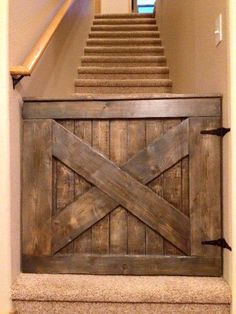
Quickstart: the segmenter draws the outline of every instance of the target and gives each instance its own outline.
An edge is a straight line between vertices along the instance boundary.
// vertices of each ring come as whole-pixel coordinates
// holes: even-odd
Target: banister
[[[65,0],[64,4],[63,4],[54,17],[47,28],[40,37],[24,61],[21,65],[12,66],[10,69],[10,73],[13,79],[13,87],[25,76],[30,76],[35,67],[46,49],[50,41],[61,22],[75,0]]]

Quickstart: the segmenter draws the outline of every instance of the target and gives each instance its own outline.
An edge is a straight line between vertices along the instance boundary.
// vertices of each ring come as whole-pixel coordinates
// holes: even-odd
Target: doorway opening
[[[154,12],[155,0],[133,0],[132,3],[132,8],[133,12],[142,13],[152,13]]]

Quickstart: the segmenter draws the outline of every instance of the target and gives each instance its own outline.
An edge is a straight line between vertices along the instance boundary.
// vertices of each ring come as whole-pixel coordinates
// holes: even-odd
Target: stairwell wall
[[[74,79],[76,78],[77,70],[85,45],[92,22],[94,16],[95,4],[94,0],[82,1],[84,0],[75,0],[72,6],[60,25],[41,59],[35,69],[31,77],[25,78],[22,81],[16,88],[22,96],[29,97],[61,97],[71,95],[74,91]],[[22,1],[12,0],[10,3],[10,65],[20,64],[30,50],[32,46],[51,20],[52,17],[64,1],[60,0],[29,1],[27,0]],[[39,15],[39,20],[35,17]]]
[[[21,184],[20,169],[21,129],[21,114],[22,96],[61,97],[71,95],[74,90],[74,81],[76,74],[76,69],[79,63],[80,57],[83,53],[84,44],[94,15],[94,0],[76,0],[73,6],[64,19],[60,27],[56,32],[45,53],[31,77],[23,79],[19,85],[13,91],[11,78],[9,74],[9,66],[22,63],[24,59],[65,0],[12,0],[0,2],[0,37],[1,41],[0,54],[0,86],[1,92],[0,121],[1,135],[0,142],[1,146],[0,167],[1,178],[0,235],[1,256],[0,279],[1,283],[0,290],[0,314],[8,314],[11,309],[10,289],[12,283],[20,272],[20,188]]]
[[[216,1],[212,0],[157,0],[157,19],[162,37],[168,64],[170,68],[170,78],[173,79],[173,93],[219,93],[223,95],[223,124],[227,127],[231,127],[232,131],[224,138],[223,145],[223,206],[224,236],[228,242],[233,246],[233,253],[225,250],[224,255],[224,276],[231,285],[233,293],[236,300],[236,270],[234,265],[236,264],[235,248],[236,236],[235,227],[236,223],[235,190],[234,184],[236,177],[233,161],[233,157],[236,135],[233,129],[236,119],[233,114],[235,110],[233,106],[233,94],[232,75],[235,76],[236,68],[232,69],[235,56],[235,41],[232,34],[235,35],[236,29],[235,23],[236,15],[236,5],[234,0],[220,0]],[[223,19],[223,42],[216,48],[214,35],[215,25],[215,20],[221,12]],[[234,304],[232,313],[236,313],[236,308]]]

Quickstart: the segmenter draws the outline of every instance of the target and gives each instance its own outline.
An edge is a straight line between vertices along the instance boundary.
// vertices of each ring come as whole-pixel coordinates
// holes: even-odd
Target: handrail
[[[13,65],[10,69],[10,74],[12,75],[13,79],[13,83],[14,87],[24,76],[30,76],[35,67],[46,49],[53,35],[57,29],[66,14],[70,8],[74,1],[75,0],[66,0],[50,23],[48,27],[43,33],[40,37],[35,45],[24,61],[23,64],[14,66]]]

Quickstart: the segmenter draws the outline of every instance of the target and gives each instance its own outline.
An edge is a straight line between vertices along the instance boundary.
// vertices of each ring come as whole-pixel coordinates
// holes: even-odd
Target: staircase
[[[204,186],[220,186],[220,150],[213,137],[201,137],[201,130],[218,127],[221,113],[221,97],[213,95],[198,96],[170,94],[172,85],[155,17],[148,14],[115,14],[95,16],[75,83],[76,94],[67,99],[24,99],[23,112],[24,124],[22,170],[23,176],[22,235],[22,273],[12,287],[12,301],[17,314],[78,314],[146,314],[202,314],[229,314],[231,301],[230,288],[222,277],[222,254],[217,247],[202,248],[200,240],[208,234],[209,229],[216,239],[221,232],[221,220],[220,193],[211,198]],[[161,216],[162,224],[157,224],[156,207],[162,214],[160,202],[166,212]],[[191,252],[189,247],[187,227],[192,231]],[[189,208],[191,202],[194,215],[190,215]],[[208,160],[212,163],[206,177],[205,170],[209,168]],[[204,209],[215,208],[212,212]],[[204,221],[200,218],[204,212]],[[176,246],[181,245],[182,251]],[[199,196],[204,195],[203,201]]]
[[[79,94],[102,94],[167,93],[171,92],[172,81],[169,78],[169,69],[166,65],[166,60],[155,17],[151,14],[103,14],[96,15],[93,24],[81,62],[81,66],[78,69],[78,77],[75,81],[75,91]]]

